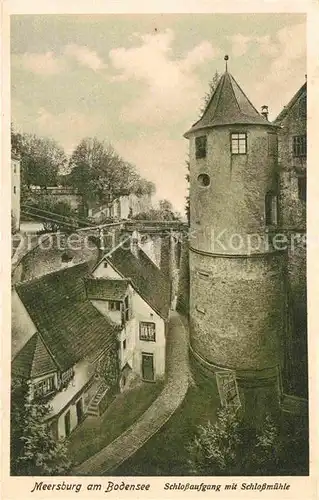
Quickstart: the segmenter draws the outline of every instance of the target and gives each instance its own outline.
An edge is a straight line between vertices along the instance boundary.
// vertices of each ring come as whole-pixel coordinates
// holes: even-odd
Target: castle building
[[[285,347],[288,324],[287,251],[276,239],[280,217],[279,212],[278,137],[279,125],[268,121],[266,106],[260,115],[228,70],[225,70],[202,116],[185,135],[189,142],[190,166],[190,225],[189,258],[190,284],[190,339],[191,351],[199,371],[213,382],[217,380],[221,401],[242,408],[247,418],[261,419],[265,411],[278,411],[282,392],[282,373],[285,362]]]
[[[282,232],[287,235],[288,245],[288,259],[287,280],[289,307],[289,325],[285,350],[285,367],[283,379],[284,392],[307,398],[307,294],[306,271],[306,198],[307,146],[307,83],[305,82],[273,122],[280,127],[278,133],[279,208],[279,222]]]
[[[20,229],[20,159],[16,154],[12,153],[11,156],[11,203],[12,225],[12,231],[15,232]]]

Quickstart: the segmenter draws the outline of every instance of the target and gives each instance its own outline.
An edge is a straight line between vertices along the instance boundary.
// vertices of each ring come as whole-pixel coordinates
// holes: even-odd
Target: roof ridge
[[[234,88],[234,83],[237,84],[237,85],[240,90],[244,95],[246,97],[247,97],[246,94],[244,94],[242,90],[235,80],[234,79],[230,73],[226,72],[229,76],[231,87],[233,94],[235,100],[239,111],[240,113],[244,113],[243,112],[240,106],[237,98],[236,95]]]
[[[307,89],[307,81],[302,84],[302,85],[294,94],[288,102],[282,109],[275,119],[274,118],[273,123],[276,123],[279,119],[283,119],[288,112],[291,108],[298,100],[303,91]]]

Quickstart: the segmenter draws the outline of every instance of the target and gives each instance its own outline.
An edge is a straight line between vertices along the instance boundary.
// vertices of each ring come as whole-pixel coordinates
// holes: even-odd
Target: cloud
[[[263,79],[260,83],[256,83],[251,89],[250,97],[254,103],[261,105],[267,103],[267,97],[271,100],[272,106],[270,110],[272,120],[276,117],[281,110],[289,101],[305,80],[304,78],[306,70],[306,28],[305,24],[296,24],[284,28],[278,31],[272,43],[267,47],[268,38],[262,36],[261,45],[261,50],[267,51],[271,58],[270,63],[265,66],[265,75]],[[263,101],[262,103],[259,96],[263,96]]]
[[[86,46],[82,46],[74,44],[69,44],[64,48],[64,53],[66,56],[74,58],[80,65],[90,68],[94,71],[98,71],[105,68],[106,66],[105,64],[98,55],[96,51],[91,50]]]
[[[182,139],[172,139],[164,133],[151,133],[144,137],[140,137],[129,141],[125,140],[115,141],[114,145],[116,149],[123,157],[137,166],[141,174],[146,178],[154,182],[157,188],[156,194],[159,199],[167,198],[171,201],[176,209],[184,214],[185,198],[187,191],[187,185],[185,177],[187,172],[185,161],[187,157],[188,145],[187,141]]]
[[[55,114],[49,111],[46,108],[42,107],[38,109],[35,117],[33,126],[39,135],[43,135],[55,138],[65,149],[66,153],[71,153],[74,148],[84,137],[95,135],[100,127],[100,117],[91,115],[89,121],[86,114],[77,111],[67,110],[64,112]]]
[[[63,69],[63,65],[62,61],[57,58],[55,54],[51,51],[44,53],[29,53],[27,52],[21,55],[20,62],[24,68],[32,72],[40,75],[47,76],[60,73]]]
[[[156,126],[168,119],[172,122],[178,122],[188,115],[189,107],[196,109],[204,92],[203,86],[194,70],[206,61],[214,59],[220,53],[207,41],[203,41],[192,49],[181,59],[173,58],[172,44],[174,40],[174,32],[168,28],[166,31],[152,35],[134,34],[134,38],[139,40],[140,44],[127,49],[122,47],[111,50],[109,54],[112,67],[119,72],[113,77],[113,81],[137,81],[144,84],[144,91],[141,95],[124,106],[121,111],[121,118],[127,122],[134,122],[149,126]]]
[[[243,55],[248,51],[249,45],[251,43],[254,41],[254,37],[246,36],[243,35],[239,33],[228,37],[232,44],[232,55],[235,57],[239,57]]]

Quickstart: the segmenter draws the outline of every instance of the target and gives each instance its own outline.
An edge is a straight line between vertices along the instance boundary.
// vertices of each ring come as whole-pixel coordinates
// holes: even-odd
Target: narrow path
[[[167,339],[167,355],[166,359],[167,367],[167,381],[163,390],[159,396],[137,421],[115,440],[96,454],[75,468],[72,474],[77,475],[102,475],[110,473],[124,462],[146,443],[169,419],[181,404],[186,394],[188,387],[189,376],[188,361],[188,335],[178,313],[173,311],[170,318]]]

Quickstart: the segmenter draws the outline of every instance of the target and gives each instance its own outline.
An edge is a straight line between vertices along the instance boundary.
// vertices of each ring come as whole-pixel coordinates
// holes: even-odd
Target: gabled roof
[[[128,288],[129,280],[122,279],[104,278],[86,278],[85,281],[87,296],[90,300],[107,300],[120,301],[124,300],[126,293]]]
[[[150,306],[164,319],[168,318],[170,303],[170,283],[168,278],[164,274],[138,246],[137,251],[137,257],[132,253],[130,249],[123,246],[119,246],[111,253],[104,258],[125,278],[131,280],[133,287]]]
[[[87,262],[55,272],[27,282],[16,285],[16,290],[35,325],[47,349],[61,370],[66,370],[82,359],[92,357],[98,353],[110,348],[115,344],[118,326],[105,317],[91,304],[86,295],[84,278],[88,273],[89,267]]]
[[[35,333],[12,360],[12,371],[14,375],[28,379],[37,377],[57,371],[57,366],[43,342],[39,333]]]
[[[227,70],[221,77],[211,98],[206,107],[202,116],[191,128],[185,135],[186,138],[191,132],[205,128],[213,127],[222,125],[251,124],[273,126],[266,118],[261,115],[249,100],[238,84],[230,73]]]
[[[279,126],[289,113],[290,111],[297,102],[302,95],[307,95],[307,82],[305,82],[296,93],[289,102],[283,109],[276,118],[273,123]]]

